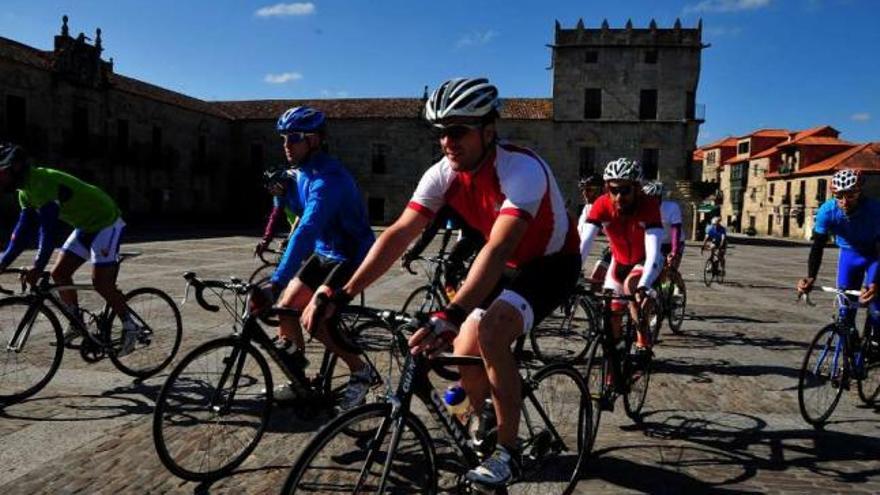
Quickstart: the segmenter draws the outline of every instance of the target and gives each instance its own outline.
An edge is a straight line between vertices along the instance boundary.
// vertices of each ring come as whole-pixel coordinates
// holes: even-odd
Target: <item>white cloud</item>
[[[731,12],[736,12],[750,10],[754,10],[766,7],[770,4],[771,0],[704,0],[694,4],[688,5],[684,7],[684,13],[703,12],[718,12],[722,13]]]
[[[463,35],[456,43],[456,47],[459,48],[471,46],[486,45],[495,38],[499,34],[495,31],[490,29],[482,32],[474,32]]]
[[[255,15],[259,17],[271,17],[294,16],[302,16],[314,14],[316,10],[314,4],[310,2],[305,3],[291,3],[287,4],[281,3],[270,6],[262,7],[255,12]]]
[[[264,82],[271,84],[284,84],[290,82],[301,80],[303,78],[302,74],[295,72],[283,72],[285,73],[273,74],[267,74],[264,78]]]
[[[852,115],[850,116],[851,120],[859,122],[866,122],[870,120],[871,118],[871,114],[867,112],[860,112]]]
[[[344,90],[334,90],[322,89],[320,93],[322,97],[327,98],[345,98],[349,96],[349,92]]]
[[[712,37],[733,36],[737,36],[743,31],[742,27],[738,26],[713,26],[707,28],[704,30],[705,34]]]

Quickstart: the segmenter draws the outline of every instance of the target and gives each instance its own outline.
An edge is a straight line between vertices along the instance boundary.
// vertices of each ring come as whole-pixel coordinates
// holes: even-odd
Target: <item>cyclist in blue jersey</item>
[[[711,223],[706,229],[706,233],[704,242],[700,250],[702,254],[711,243],[711,254],[717,253],[720,267],[723,273],[725,269],[725,256],[727,244],[727,231],[720,223],[720,217],[715,217],[711,218]]]
[[[797,288],[800,293],[809,293],[812,289],[821,265],[823,252],[830,235],[834,234],[839,250],[837,285],[839,289],[854,290],[861,289],[860,302],[869,305],[869,320],[876,328],[880,321],[880,302],[876,296],[877,283],[880,276],[880,201],[862,195],[863,176],[859,170],[842,169],[832,177],[831,189],[834,197],[823,204],[817,213],[813,236],[813,242],[808,260],[808,276],[798,281]],[[840,307],[840,315],[846,322],[855,318],[855,311],[844,305]]]
[[[278,120],[277,130],[283,136],[286,159],[299,171],[295,189],[302,208],[301,218],[271,279],[272,292],[280,295],[277,303],[280,307],[301,310],[318,294],[331,294],[345,284],[364,258],[374,239],[361,194],[353,178],[340,162],[322,151],[325,134],[325,117],[323,113],[310,107],[301,106],[288,109]],[[314,336],[347,364],[351,372],[348,387],[339,405],[340,409],[348,409],[363,402],[375,374],[358,355],[344,351],[329,338],[324,325],[313,329]],[[282,316],[276,345],[292,366],[306,366],[301,326],[296,318]],[[280,401],[294,397],[290,386],[281,385],[275,395]]]
[[[254,255],[259,256],[268,248],[283,217],[287,219],[290,226],[290,232],[287,239],[282,242],[282,250],[286,247],[290,236],[292,236],[303,210],[296,185],[299,175],[296,169],[279,168],[274,170],[267,170],[263,176],[264,185],[273,198],[273,207],[271,211],[261,240],[254,249]]]

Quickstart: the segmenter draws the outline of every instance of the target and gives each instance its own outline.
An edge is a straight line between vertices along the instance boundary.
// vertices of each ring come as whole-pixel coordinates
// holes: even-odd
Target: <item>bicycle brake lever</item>
[[[183,298],[181,302],[181,306],[185,305],[188,301],[189,292],[192,285],[192,284],[193,283],[189,282],[185,285],[185,290]]]

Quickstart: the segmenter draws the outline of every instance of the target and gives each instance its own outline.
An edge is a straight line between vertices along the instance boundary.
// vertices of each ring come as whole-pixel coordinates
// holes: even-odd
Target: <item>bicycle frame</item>
[[[599,297],[603,299],[602,307],[603,323],[602,327],[603,337],[602,341],[603,352],[610,359],[611,365],[612,382],[614,386],[613,394],[626,393],[629,389],[630,384],[626,379],[629,375],[629,364],[623,359],[616,345],[618,340],[612,333],[612,318],[611,301],[615,299],[631,302],[635,301],[634,296],[604,293]],[[627,339],[626,335],[630,330],[628,326],[633,324],[631,318],[622,329],[623,333],[619,339]],[[641,308],[638,309],[639,320],[636,324],[640,324],[643,317]],[[645,338],[651,339],[651,332],[647,330]],[[606,387],[606,394],[609,392]]]

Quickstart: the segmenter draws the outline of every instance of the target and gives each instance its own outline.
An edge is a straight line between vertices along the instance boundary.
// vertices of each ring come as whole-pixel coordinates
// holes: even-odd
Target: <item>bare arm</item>
[[[411,209],[407,208],[395,222],[380,235],[367,254],[364,260],[343,289],[346,294],[355,295],[361,292],[385,273],[402,255],[411,241],[419,235],[429,223],[429,218]]]
[[[504,269],[506,261],[511,257],[519,244],[528,227],[528,221],[514,216],[502,215],[497,218],[494,224],[488,241],[478,254],[463,285],[456,295],[453,302],[468,311],[478,306],[492,291],[500,279]]]

